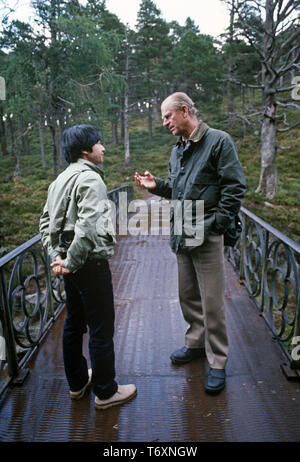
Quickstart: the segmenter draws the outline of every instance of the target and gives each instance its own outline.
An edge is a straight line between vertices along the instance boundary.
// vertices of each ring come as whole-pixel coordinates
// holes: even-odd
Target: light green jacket
[[[115,232],[113,224],[111,205],[107,198],[107,190],[103,180],[103,168],[81,158],[75,163],[71,163],[57,178],[49,187],[47,200],[40,221],[40,231],[43,244],[53,262],[59,255],[64,259],[63,266],[73,272],[77,271],[88,259],[108,259],[113,255],[116,242]],[[78,176],[73,187],[64,229],[66,231],[75,231],[75,236],[67,251],[59,246],[58,238],[66,207],[67,197],[76,176]]]

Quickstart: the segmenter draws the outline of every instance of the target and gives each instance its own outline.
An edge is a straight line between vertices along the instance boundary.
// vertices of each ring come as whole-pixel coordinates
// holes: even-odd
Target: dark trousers
[[[64,277],[66,296],[67,317],[65,322],[63,336],[63,355],[66,375],[71,391],[78,391],[88,382],[88,370],[87,361],[82,352],[83,333],[84,335],[89,327],[89,352],[92,371],[92,384],[95,395],[100,399],[106,399],[112,396],[117,390],[117,384],[115,380],[115,362],[113,338],[114,332],[114,303],[111,273],[107,260],[90,260],[79,270]]]

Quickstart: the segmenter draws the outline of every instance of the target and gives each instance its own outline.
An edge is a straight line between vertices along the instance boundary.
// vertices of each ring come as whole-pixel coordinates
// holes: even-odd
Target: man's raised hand
[[[135,175],[135,180],[138,185],[146,189],[152,189],[156,187],[156,182],[153,176],[150,172],[146,171],[145,170],[144,176],[139,175],[139,174],[137,171]]]

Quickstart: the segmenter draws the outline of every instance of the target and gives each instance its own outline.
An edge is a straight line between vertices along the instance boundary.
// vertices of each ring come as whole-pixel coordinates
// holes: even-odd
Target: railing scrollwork
[[[300,246],[295,242],[243,207],[240,214],[243,225],[243,232],[240,240],[233,249],[227,249],[228,258],[239,273],[251,297],[254,301],[261,315],[265,320],[273,336],[282,348],[289,362],[289,367],[300,372],[300,360],[294,349],[295,339],[300,339],[300,294],[299,270],[300,256]]]

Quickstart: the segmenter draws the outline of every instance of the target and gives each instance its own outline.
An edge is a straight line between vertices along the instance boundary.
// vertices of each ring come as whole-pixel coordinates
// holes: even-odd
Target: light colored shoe
[[[92,369],[88,369],[88,377],[89,375],[88,381],[84,387],[80,390],[75,392],[70,391],[70,395],[71,399],[76,400],[77,400],[81,399],[84,395],[87,388],[91,383],[92,373]]]
[[[135,385],[134,384],[131,384],[127,385],[118,385],[118,389],[116,393],[112,396],[109,398],[105,400],[101,400],[97,397],[95,397],[95,408],[98,409],[106,409],[113,406],[125,403],[131,399],[137,394],[137,390]]]

